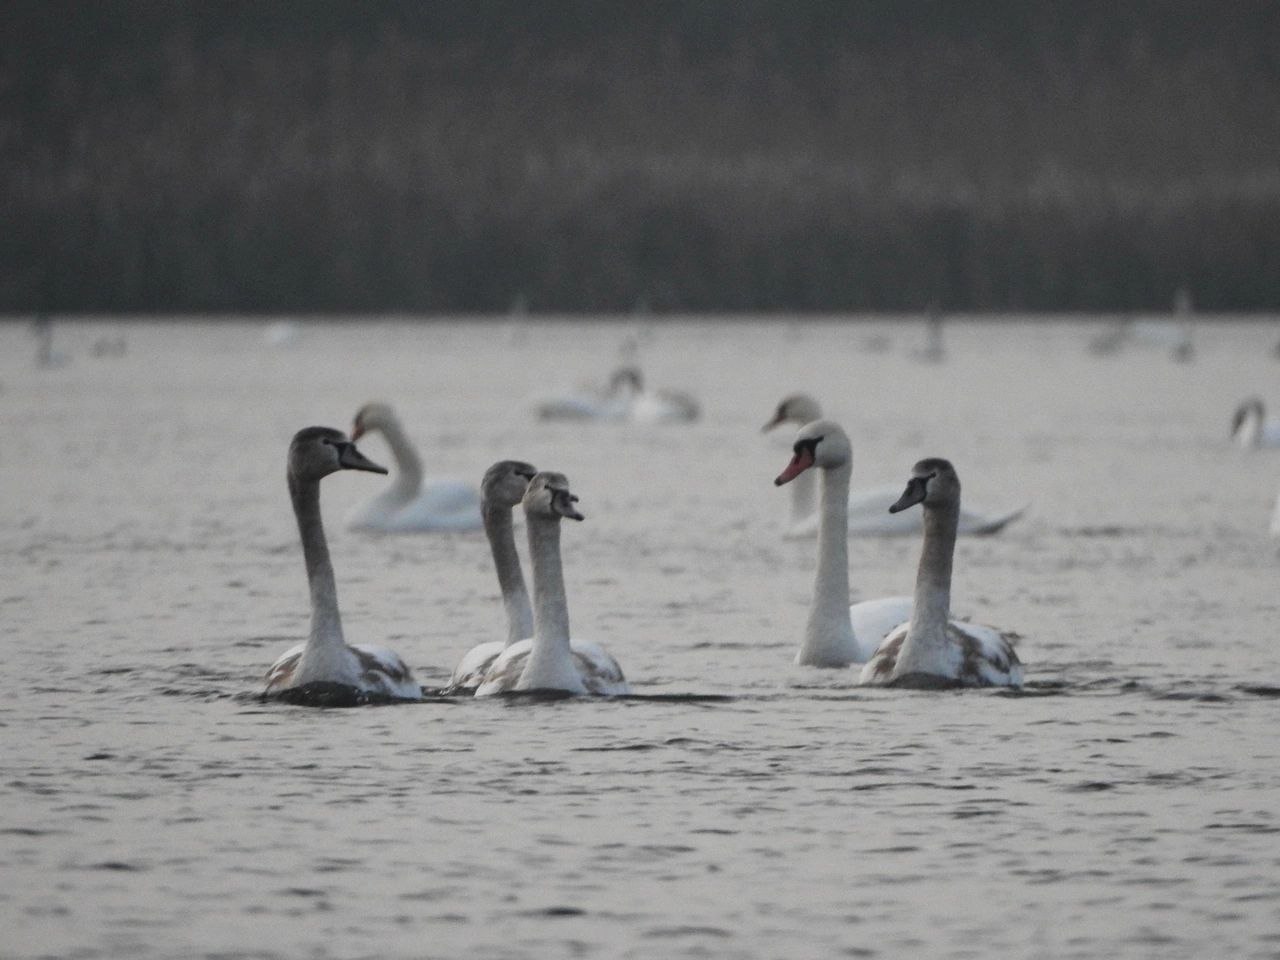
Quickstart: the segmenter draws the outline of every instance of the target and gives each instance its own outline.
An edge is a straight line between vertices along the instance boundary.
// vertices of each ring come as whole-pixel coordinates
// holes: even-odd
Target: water
[[[631,327],[587,324],[318,325],[268,343],[265,324],[89,324],[57,328],[65,366],[37,370],[34,339],[23,325],[0,326],[0,595],[6,659],[0,708],[0,953],[7,957],[761,957],[795,956],[1280,957],[1280,868],[1276,544],[1266,533],[1280,457],[1227,446],[1230,411],[1249,392],[1276,400],[1273,324],[1201,325],[1192,364],[1140,343],[1101,359],[1085,349],[1096,328],[1072,323],[948,325],[945,364],[919,362],[923,326],[686,322],[641,331],[640,359],[654,385],[694,389],[707,416],[691,428],[535,424],[525,410],[532,393],[606,375]],[[432,472],[477,477],[495,459],[514,456],[569,475],[587,520],[563,531],[574,633],[607,643],[641,697],[621,702],[461,700],[347,710],[311,710],[254,699],[264,668],[306,630],[306,588],[283,480],[283,451],[296,428],[315,423],[347,427],[358,405],[376,397],[395,403]],[[852,674],[791,667],[812,583],[814,544],[781,541],[785,494],[770,483],[787,459],[789,438],[758,433],[780,395],[801,388],[816,394],[855,439],[855,487],[899,481],[921,455],[951,457],[974,501],[1033,505],[1027,516],[994,539],[961,539],[956,564],[956,609],[1025,635],[1026,692],[922,693],[856,689]],[[426,684],[440,683],[472,643],[501,636],[502,614],[483,541],[477,536],[366,538],[341,529],[342,513],[385,481],[369,474],[328,478],[323,494],[348,637],[398,648]],[[860,539],[851,545],[851,584],[860,598],[909,590],[918,544]],[[123,332],[126,355],[93,357],[90,343]],[[388,459],[378,438],[364,452]]]

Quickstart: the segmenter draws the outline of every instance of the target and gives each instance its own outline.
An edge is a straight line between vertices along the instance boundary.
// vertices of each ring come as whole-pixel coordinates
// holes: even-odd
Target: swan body
[[[802,643],[794,660],[797,665],[837,668],[867,661],[891,629],[911,616],[912,600],[907,597],[889,597],[849,605],[847,522],[848,487],[852,461],[851,445],[845,432],[833,421],[817,420],[799,430],[791,462],[775,481],[776,485],[788,484],[814,467],[821,473],[821,501],[819,506],[818,561],[814,592]]]
[[[364,645],[350,646],[345,643],[337,599],[335,579],[320,514],[320,479],[343,468],[383,473],[388,471],[366,459],[340,431],[317,426],[298,431],[290,446],[287,473],[290,493],[302,543],[311,598],[312,613],[309,639],[285,652],[268,670],[266,692],[274,692],[317,682],[341,684],[366,693],[409,699],[421,699],[421,689],[400,657],[388,648]]]
[[[370,403],[358,410],[352,432],[353,441],[371,432],[381,432],[391,449],[398,471],[390,487],[354,509],[346,519],[348,529],[386,533],[455,532],[476,530],[481,527],[480,498],[475,489],[463,481],[448,479],[424,480],[421,462],[395,414],[386,403]]]
[[[555,690],[575,694],[618,695],[631,692],[617,663],[600,645],[571,642],[560,552],[560,522],[563,517],[580,521],[584,518],[573,505],[576,501],[563,474],[544,472],[533,477],[523,498],[533,576],[533,637],[507,646],[490,665],[476,691],[476,697],[512,691]]]
[[[697,420],[700,415],[700,408],[696,400],[686,393],[674,391],[652,391],[645,388],[642,375],[636,366],[622,366],[612,374],[607,388],[601,391],[585,389],[564,395],[544,397],[534,402],[534,411],[540,420],[595,420],[605,422],[652,424],[685,423]]]
[[[1266,417],[1265,408],[1261,399],[1255,397],[1242,402],[1235,412],[1232,422],[1231,435],[1234,442],[1245,449],[1280,447],[1280,420]]]
[[[922,517],[916,513],[889,513],[900,493],[898,485],[851,491],[848,501],[848,533],[873,536],[902,536],[919,535],[923,528]],[[791,484],[791,501],[789,518],[783,536],[787,539],[807,539],[818,535],[820,519],[815,509],[816,479],[810,472],[798,476]],[[958,529],[960,534],[987,535],[996,533],[1025,513],[1024,505],[1016,509],[999,511],[980,509],[962,509]],[[764,433],[784,423],[803,425],[822,417],[820,405],[806,393],[788,395],[779,404],[773,417],[761,428]]]
[[[894,629],[863,667],[859,678],[862,684],[893,684],[926,688],[949,686],[1022,686],[1023,670],[1013,646],[1017,635],[950,618],[950,593],[961,485],[951,463],[936,457],[917,462],[904,493],[893,508],[896,512],[921,503],[925,517],[924,536],[910,621]]]

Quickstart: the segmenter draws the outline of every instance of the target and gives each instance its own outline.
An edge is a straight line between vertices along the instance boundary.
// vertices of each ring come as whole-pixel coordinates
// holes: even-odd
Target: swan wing
[[[306,646],[306,642],[300,642],[289,649],[276,660],[269,669],[266,676],[266,692],[271,692],[288,688],[292,683],[293,676]]]
[[[358,661],[361,690],[404,699],[422,699],[422,689],[413,677],[410,669],[398,654],[386,647],[362,644],[350,646]]]
[[[896,628],[905,625],[911,616],[913,601],[911,597],[896,596],[858,602],[850,606],[850,616],[855,641],[857,662],[865,662],[871,659],[887,636]]]
[[[938,673],[938,679],[965,686],[1022,686],[1024,671],[1013,647],[1019,635],[983,625],[953,619],[949,622],[948,635],[951,645],[946,657],[946,670]],[[859,677],[859,684],[872,685],[886,684],[893,681],[899,655],[907,636],[909,624],[903,624],[891,631],[863,668]]]
[[[480,686],[490,668],[507,646],[504,641],[487,641],[474,646],[464,655],[455,668],[451,677],[449,687],[460,692],[473,691]]]

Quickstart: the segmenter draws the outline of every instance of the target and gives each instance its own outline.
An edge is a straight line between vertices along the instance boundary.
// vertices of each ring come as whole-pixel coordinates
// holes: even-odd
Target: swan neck
[[[842,625],[850,634],[848,554],[848,494],[852,466],[846,465],[824,469],[820,484],[818,542],[818,558],[814,593],[806,639],[812,639],[818,632],[827,633],[833,624]]]
[[[413,492],[417,491],[421,484],[423,473],[422,463],[417,452],[397,419],[391,418],[380,426],[397,465],[397,475],[394,482],[397,487]]]
[[[570,655],[570,629],[560,549],[560,523],[558,519],[529,516],[527,520],[534,595],[533,618],[534,623],[531,661],[547,656]]]
[[[950,597],[953,563],[959,517],[959,502],[924,507],[924,536],[914,595],[913,614],[908,636],[918,640],[945,637],[950,614]]]
[[[516,546],[511,508],[486,502],[482,507],[482,519],[498,578],[508,625],[507,640],[508,645],[533,635],[533,613]]]
[[[320,507],[320,485],[318,480],[299,480],[290,475],[289,488],[302,545],[311,601],[311,623],[308,648],[344,645],[335,578],[322,521]]]
[[[813,470],[808,470],[796,477],[789,485],[791,490],[790,513],[790,518],[793,525],[812,515],[815,509],[816,481]]]

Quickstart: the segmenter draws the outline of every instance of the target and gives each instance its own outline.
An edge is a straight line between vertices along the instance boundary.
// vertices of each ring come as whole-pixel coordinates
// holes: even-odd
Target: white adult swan
[[[476,689],[495,659],[508,647],[533,636],[533,614],[515,542],[511,510],[521,502],[530,481],[537,472],[532,465],[521,461],[505,460],[494,464],[487,470],[481,483],[482,517],[500,587],[507,620],[507,640],[481,642],[466,653],[454,669],[449,688],[463,691]]]
[[[343,468],[386,474],[386,469],[366,459],[340,431],[323,427],[309,427],[297,432],[289,448],[287,474],[289,490],[301,538],[311,598],[311,626],[308,640],[290,649],[273,664],[267,675],[267,693],[319,682],[342,684],[362,692],[409,699],[420,699],[423,692],[400,657],[386,647],[345,644],[338,605],[335,580],[321,518],[320,505],[320,479]]]
[[[877,535],[918,535],[923,528],[921,517],[915,514],[891,514],[888,508],[898,499],[899,489],[896,485],[855,491],[849,495],[848,528],[850,534]],[[815,482],[812,475],[801,475],[792,485],[790,515],[784,537],[791,539],[807,538],[817,535],[819,522],[815,507]],[[803,425],[822,417],[820,405],[809,394],[797,393],[785,397],[778,405],[773,416],[761,429],[766,432],[784,423]],[[976,510],[962,511],[959,523],[959,533],[983,535],[996,533],[1025,512],[1024,506],[1017,509],[998,513]]]
[[[882,598],[849,605],[848,546],[847,521],[849,481],[852,467],[851,445],[845,432],[832,421],[818,420],[804,426],[797,435],[791,462],[775,480],[776,486],[792,482],[814,466],[821,471],[821,500],[819,508],[818,563],[813,597],[803,641],[795,659],[795,664],[822,667],[843,667],[868,660],[888,632],[911,615],[911,599],[907,597]]]
[[[1261,399],[1254,397],[1246,400],[1239,405],[1233,416],[1231,434],[1233,441],[1240,446],[1247,449],[1280,446],[1280,420],[1266,417],[1264,405]]]
[[[903,495],[891,508],[895,513],[919,503],[925,518],[923,544],[910,620],[892,631],[861,671],[860,684],[893,684],[929,688],[943,686],[1022,686],[1023,670],[1012,644],[1016,635],[950,618],[950,593],[954,552],[960,508],[960,484],[954,468],[946,459],[930,458],[917,462]]]
[[[531,481],[523,498],[528,532],[533,581],[534,607],[534,632],[532,638],[508,646],[491,665],[476,692],[476,697],[510,691],[557,690],[577,694],[618,695],[631,692],[616,661],[597,644],[572,644],[560,552],[560,520],[565,517],[580,521],[584,518],[573,505],[576,501],[563,474],[541,471]]]
[[[596,420],[606,422],[628,422],[652,424],[694,422],[700,415],[700,408],[696,400],[686,393],[675,391],[650,391],[645,388],[643,377],[638,367],[625,364],[613,372],[606,388],[602,390],[586,388],[562,395],[546,396],[535,401],[534,408],[537,418],[545,420]]]
[[[353,442],[368,433],[381,432],[389,445],[399,470],[390,487],[352,511],[346,519],[348,529],[389,533],[468,531],[481,527],[480,500],[477,490],[462,481],[449,479],[424,480],[421,461],[390,406],[384,403],[368,403],[357,412],[352,431]]]

